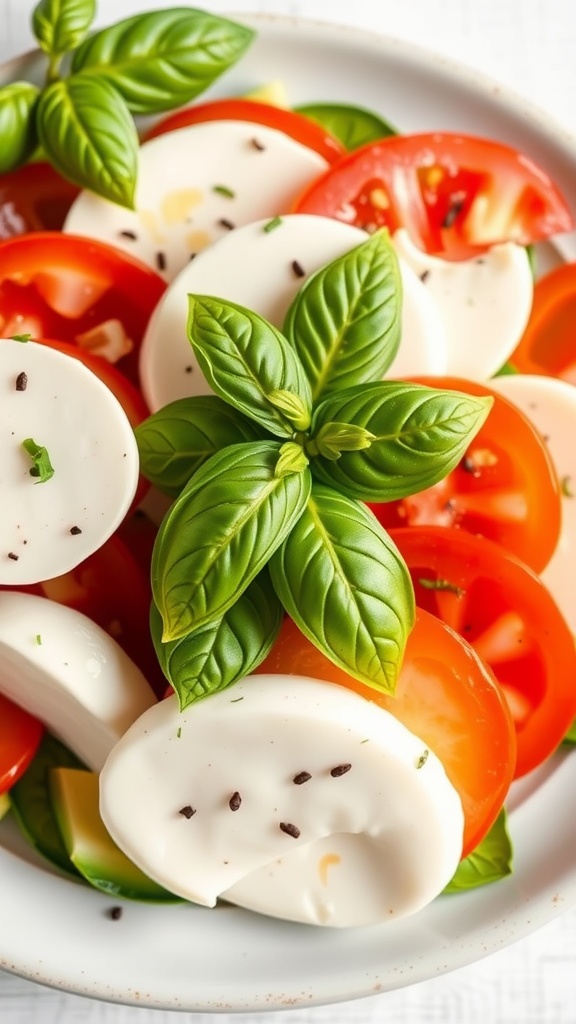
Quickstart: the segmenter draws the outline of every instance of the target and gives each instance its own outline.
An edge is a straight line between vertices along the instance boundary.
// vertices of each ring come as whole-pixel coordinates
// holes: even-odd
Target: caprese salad
[[[512,870],[504,807],[513,781],[534,771],[569,737],[576,714],[576,616],[572,580],[576,565],[574,348],[569,329],[574,273],[567,265],[534,281],[533,244],[574,229],[573,213],[544,168],[503,143],[445,132],[403,136],[373,112],[327,102],[292,111],[273,92],[204,102],[195,97],[250,46],[250,30],[195,9],[151,11],[89,35],[95,5],[40,1],[32,23],[47,64],[46,84],[13,83],[0,89],[0,368],[3,396],[0,406],[0,806],[53,866],[116,897],[215,906],[220,900],[282,919],[340,928],[380,924],[415,912],[440,895],[501,878]]]

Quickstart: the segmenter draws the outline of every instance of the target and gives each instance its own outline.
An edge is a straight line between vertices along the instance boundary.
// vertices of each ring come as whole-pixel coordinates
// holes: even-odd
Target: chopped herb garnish
[[[235,192],[227,186],[218,184],[213,186],[213,192],[217,193],[224,196],[228,198],[235,198]]]
[[[570,475],[566,475],[561,479],[560,484],[561,488],[561,492],[564,497],[571,498],[575,496],[574,490],[572,488],[572,478]]]
[[[15,334],[17,335],[12,335],[10,340],[14,340],[18,342],[24,343],[29,342],[32,338],[32,334]]]
[[[33,466],[29,471],[31,476],[38,478],[37,482],[42,483],[48,481],[54,474],[54,470],[51,464],[47,449],[43,446],[39,445],[30,437],[22,441],[22,445],[33,461]]]
[[[442,579],[418,578],[418,582],[423,588],[428,590],[445,591],[451,592],[460,597],[464,596],[466,590],[448,580]]]
[[[421,769],[427,761],[429,756],[429,750],[425,749],[422,754],[418,759],[416,766],[417,769]]]
[[[294,838],[298,838],[300,835],[300,829],[295,825],[291,823],[280,822],[279,827],[285,834],[289,835]]]
[[[274,230],[280,226],[282,222],[282,218],[280,216],[276,216],[273,218],[264,225],[263,230],[264,232],[268,233]]]
[[[239,697],[234,699],[233,700],[232,698],[231,703],[235,703],[243,700],[245,698],[243,697]]]
[[[35,641],[37,645],[41,645],[42,643],[42,639],[41,634],[37,634],[35,638]]]
[[[27,374],[23,371],[18,374],[16,379],[15,390],[19,392],[25,391],[27,386],[28,380]]]
[[[177,738],[181,738],[182,732],[182,728],[180,727],[178,727],[177,732],[176,734]]]
[[[339,777],[345,774],[351,770],[352,765],[349,763],[345,763],[336,766],[331,769],[330,774],[333,777]]]

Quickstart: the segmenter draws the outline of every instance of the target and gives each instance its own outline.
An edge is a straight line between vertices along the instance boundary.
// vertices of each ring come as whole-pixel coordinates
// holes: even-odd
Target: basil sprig
[[[18,168],[31,156],[40,141],[46,157],[62,175],[80,187],[87,188],[120,205],[133,207],[137,175],[138,137],[132,115],[154,114],[180,106],[195,98],[243,55],[254,35],[251,29],[222,17],[193,8],[179,7],[140,14],[88,35],[96,13],[96,0],[40,0],[32,13],[32,29],[47,58],[46,82],[43,90],[28,82],[14,82],[0,89],[0,174]],[[69,72],[62,73],[65,57]]]
[[[378,380],[394,358],[401,300],[396,259],[388,234],[384,230],[318,272],[300,291],[286,317],[286,336],[257,314],[220,298],[190,295],[188,329],[191,346],[216,395],[216,407],[206,406],[206,397],[185,399],[185,403],[156,413],[136,430],[143,472],[170,493],[175,487],[174,471],[179,443],[203,436],[192,458],[178,462],[192,472],[160,526],[152,561],[154,636],[162,667],[184,703],[230,684],[265,657],[263,636],[275,633],[258,602],[250,600],[250,631],[259,652],[246,662],[238,658],[225,668],[222,623],[228,625],[266,566],[270,571],[274,608],[279,602],[309,639],[332,661],[376,690],[393,693],[414,616],[414,598],[409,573],[395,545],[364,502],[397,499],[436,482],[454,468],[487,415],[493,400],[425,387]],[[237,443],[229,443],[228,431],[242,421]],[[193,681],[198,659],[211,668]],[[220,425],[213,409],[227,407],[227,419]],[[248,423],[260,436],[247,437]]]

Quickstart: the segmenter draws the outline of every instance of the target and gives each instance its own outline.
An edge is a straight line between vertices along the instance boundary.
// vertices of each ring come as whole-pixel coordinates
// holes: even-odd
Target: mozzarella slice
[[[575,589],[576,567],[576,447],[574,439],[574,425],[576,421],[576,388],[566,382],[543,376],[513,374],[494,378],[489,381],[489,386],[519,407],[545,439],[559,479],[562,485],[562,518],[560,534],[556,548],[549,562],[540,575],[559,607],[572,631],[576,636],[576,610]]]
[[[143,144],[140,150],[135,210],[131,211],[86,191],[82,192],[70,209],[64,225],[64,231],[101,240],[118,246],[147,263],[169,281],[201,250],[236,227],[259,218],[271,218],[289,209],[302,190],[329,165],[322,156],[277,130],[247,122],[220,121],[193,125],[157,137]]]
[[[525,248],[511,242],[498,245],[476,258],[460,261],[449,261],[427,254],[416,247],[405,230],[399,230],[394,237],[395,246],[399,254],[411,267],[424,283],[440,313],[445,329],[447,348],[447,374],[481,380],[494,374],[506,362],[521,338],[530,314],[533,294],[533,279]]]
[[[270,915],[308,923],[345,927],[372,924],[412,913],[434,898],[451,878],[462,854],[463,814],[460,800],[438,759],[390,713],[345,688],[305,677],[257,674],[180,712],[175,695],[150,709],[125,734],[110,755],[101,774],[101,816],[114,841],[142,870],[174,893],[202,905],[214,906],[219,896]]]
[[[140,366],[142,387],[150,408],[155,411],[171,401],[193,394],[209,393],[211,389],[198,365],[187,338],[188,295],[192,293],[212,295],[232,301],[255,311],[280,329],[288,308],[307,277],[365,241],[367,235],[359,229],[328,218],[295,214],[284,216],[275,230],[265,230],[267,222],[261,220],[238,229],[205,250],[173,281],[154,312],[143,340]],[[421,373],[442,373],[446,367],[443,327],[433,303],[425,288],[407,265],[401,260],[403,294],[401,345],[387,376],[397,376]]]
[[[121,522],[135,497],[139,471],[138,452],[132,428],[118,400],[102,382],[79,361],[44,345],[0,338],[0,583],[11,586],[38,582],[68,572],[101,546]],[[23,442],[27,441],[45,449],[54,474],[48,479],[35,475],[38,468]]]
[[[0,691],[39,719],[91,769],[98,771],[115,743],[138,716],[156,702],[155,695],[138,668],[110,636],[83,614],[39,596],[13,591],[2,591],[0,595]]]

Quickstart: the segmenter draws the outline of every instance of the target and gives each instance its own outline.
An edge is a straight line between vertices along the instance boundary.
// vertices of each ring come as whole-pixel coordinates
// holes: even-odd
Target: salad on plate
[[[540,270],[541,250],[575,228],[569,203],[541,162],[498,140],[444,130],[403,133],[374,110],[329,98],[290,107],[290,82],[258,82],[225,98],[201,95],[250,51],[252,28],[193,8],[163,8],[93,31],[94,2],[39,3],[32,20],[45,59],[43,80],[9,82],[0,88],[0,361],[2,376],[0,479],[0,807],[6,819],[71,884],[90,884],[113,899],[116,920],[127,901],[238,907],[281,920],[342,929],[390,924],[444,898],[504,879],[515,867],[506,814],[514,791],[573,741],[576,715],[576,610],[572,595],[576,537],[573,431],[576,403],[571,317],[574,264]]]

